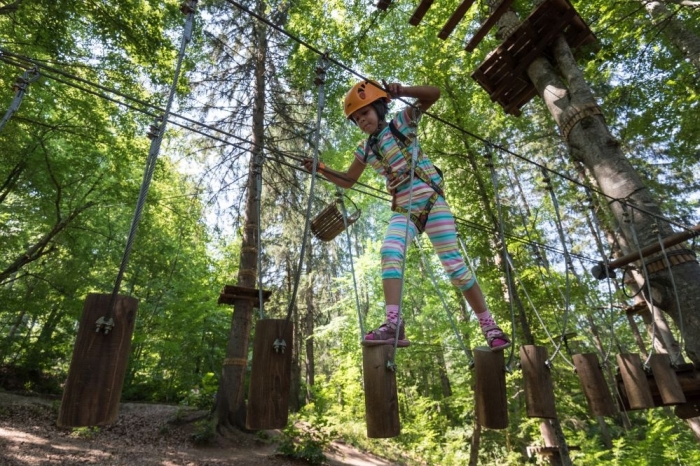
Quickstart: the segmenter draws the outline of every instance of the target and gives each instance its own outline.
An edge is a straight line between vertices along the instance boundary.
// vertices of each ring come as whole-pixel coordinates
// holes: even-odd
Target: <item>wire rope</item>
[[[393,345],[394,349],[387,363],[387,368],[392,371],[396,371],[395,356],[397,351],[400,329],[402,323],[403,301],[403,297],[405,289],[405,271],[408,253],[408,239],[412,223],[411,219],[415,174],[415,166],[418,160],[418,152],[419,148],[417,135],[415,133],[407,137],[412,140],[413,147],[411,157],[411,161],[409,181],[409,197],[405,215],[406,227],[405,225],[403,246],[404,248],[401,269],[401,277],[399,285],[398,317]],[[413,121],[417,121],[418,117],[414,115]]]
[[[311,211],[314,198],[314,192],[317,170],[319,162],[319,146],[321,127],[321,123],[325,102],[324,92],[326,67],[326,60],[325,55],[320,57],[316,70],[317,76],[315,82],[318,87],[318,100],[316,122],[316,129],[314,141],[313,160],[308,198],[305,219],[304,233],[303,233],[298,266],[294,276],[293,287],[287,311],[285,322],[282,333],[284,335],[289,324],[294,307],[299,286],[306,248],[306,244],[309,236]],[[282,346],[287,344],[280,337],[274,343],[276,351]]]
[[[516,157],[541,169],[544,169],[578,186],[585,187],[582,183],[567,175],[548,168],[544,165],[527,158],[504,147],[493,143],[484,137],[478,135],[467,130],[452,122],[426,111],[425,114],[451,128],[480,141],[485,144],[493,147],[505,153]],[[308,42],[278,26],[266,18],[244,6],[235,0],[224,0],[228,3],[241,10],[260,21],[264,22],[277,31],[310,50],[318,55],[327,56],[327,52],[323,52]],[[689,230],[689,227],[662,216],[653,212],[650,212],[638,206],[630,206],[633,208],[645,214],[659,219],[683,229]],[[367,80],[368,78],[339,61],[332,58],[328,57],[328,61],[342,69],[363,80]],[[615,198],[601,191],[595,191],[600,195],[613,201],[620,201],[620,199]],[[400,102],[409,103],[400,98]]]
[[[41,70],[43,76],[89,93],[150,116],[154,117],[158,114],[134,106],[75,84],[47,74],[45,70],[50,69],[45,67]],[[56,69],[51,70],[69,78],[94,86],[98,88],[159,111],[163,110],[162,108],[132,97],[118,91],[99,84],[93,83],[80,77],[74,76]],[[171,112],[170,115],[188,122],[238,140],[254,147],[260,145],[249,140],[177,113]],[[169,119],[168,122],[211,139],[248,151],[239,144],[235,144]],[[17,67],[22,67],[19,63],[8,60],[5,56],[13,56],[33,64],[40,61],[9,52],[1,48],[0,60]],[[301,161],[302,157],[290,154],[268,145],[266,149],[281,156]],[[463,224],[478,228],[486,232],[493,232],[493,229],[456,217],[456,221]],[[553,252],[561,253],[556,248],[540,243],[530,243]],[[375,197],[384,200],[384,198],[353,187],[351,190]],[[275,159],[275,162],[300,170],[299,167],[288,164],[279,159]],[[374,191],[383,192],[376,188],[362,183],[356,183],[361,186]],[[510,238],[528,244],[527,241],[509,235]],[[574,255],[590,262],[597,262],[584,256]],[[519,157],[527,161],[525,157]]]
[[[362,342],[365,334],[364,325],[359,298],[359,295],[356,276],[354,266],[354,262],[352,248],[352,241],[349,229],[347,211],[343,198],[344,194],[342,188],[337,187],[337,198],[340,205],[346,237],[347,248],[350,264],[351,274],[353,282],[354,294],[360,332],[360,342]]]
[[[683,315],[675,279],[671,264],[669,259],[659,230],[658,225],[654,225],[654,229],[657,234],[658,241],[660,245],[664,263],[668,271],[674,294],[678,315],[679,328],[681,337],[681,341],[679,343],[680,348],[682,348],[685,334],[684,327]],[[680,349],[676,354],[670,364],[677,365],[682,358]],[[650,355],[646,360],[645,365],[650,361]]]
[[[471,353],[464,343],[451,311],[436,279],[433,269],[426,258],[424,252],[418,239],[414,237],[414,242],[419,250],[421,261],[428,274],[429,277],[445,311],[453,331],[456,337],[460,347],[464,352],[467,358],[469,368],[474,367],[474,361]]]
[[[261,212],[262,190],[262,175],[264,160],[264,152],[256,154],[253,166],[253,170],[255,178],[255,195],[256,221],[257,225],[256,230],[256,254],[258,277],[258,296],[259,304],[258,308],[261,320],[265,318],[264,305],[262,267],[261,229]]]
[[[96,324],[96,331],[103,331],[106,335],[114,326],[113,315],[119,291],[126,269],[133,244],[146,200],[156,163],[165,131],[167,119],[174,100],[178,81],[187,46],[191,40],[193,31],[194,15],[198,0],[188,0],[183,4],[182,11],[186,16],[184,30],[176,64],[173,81],[170,89],[163,117],[152,126],[149,135],[152,139],[137,203],[122,259],[115,282],[108,309],[105,316],[99,318]]]
[[[590,188],[586,188],[586,196],[588,208],[591,210],[591,222],[594,228],[595,242],[598,248],[600,256],[604,265],[605,270],[609,270],[609,259],[604,250],[601,238],[601,228],[600,223],[595,211],[595,207]],[[610,280],[607,280],[608,300],[610,315],[610,343],[606,352],[603,358],[606,362],[612,352],[613,345],[614,325],[615,321],[614,316],[614,296]]]
[[[639,259],[642,265],[642,272],[644,280],[644,284],[640,286],[640,289],[647,288],[648,298],[645,298],[651,311],[652,319],[652,338],[650,351],[648,353],[647,362],[655,351],[655,342],[657,337],[656,306],[654,305],[652,291],[645,260],[640,243],[637,236],[634,220],[631,216],[627,202],[622,202],[621,204],[623,211],[623,221],[629,224],[634,244],[637,249],[639,255]]]
[[[542,171],[545,188],[549,193],[554,209],[556,227],[563,251],[565,263],[565,306],[562,327],[561,341],[555,348],[555,350],[548,362],[550,363],[557,355],[560,351],[562,345],[565,345],[568,351],[568,346],[566,342],[566,331],[570,307],[570,298],[571,290],[570,275],[573,264],[569,255],[566,240],[563,229],[558,200],[547,171],[543,169]]]
[[[501,247],[501,251],[504,267],[510,312],[511,322],[511,335],[513,340],[515,340],[515,327],[514,288],[511,273],[509,255],[505,235],[504,222],[501,199],[500,199],[498,178],[493,160],[492,145],[488,141],[485,145],[485,152],[486,164],[490,171],[491,179],[494,189],[494,199],[497,207],[498,223],[498,236]],[[514,357],[514,346],[512,343],[509,352],[509,361],[506,367],[508,371]]]
[[[19,108],[30,84],[36,81],[41,76],[38,67],[36,66],[25,71],[22,75],[17,77],[13,87],[15,91],[15,95],[6,113],[0,121],[0,132],[4,128],[7,123]]]

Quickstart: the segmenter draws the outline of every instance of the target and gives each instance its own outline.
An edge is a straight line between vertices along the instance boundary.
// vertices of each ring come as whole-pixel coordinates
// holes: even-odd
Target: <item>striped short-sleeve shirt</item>
[[[408,163],[388,125],[377,135],[378,142],[376,146],[391,167],[391,172],[400,173],[408,170]],[[360,162],[370,164],[378,174],[386,179],[388,185],[389,181],[386,169],[375,153],[371,150],[365,161],[365,150],[368,140],[362,140],[355,150],[354,155]],[[430,186],[416,176],[413,185],[412,210],[417,211],[431,197],[434,191]],[[393,120],[396,127],[401,133],[407,136],[416,130],[410,125],[412,109],[408,107],[395,115]],[[418,164],[431,179],[436,184],[440,182],[440,178],[430,160],[424,156],[419,146]],[[404,208],[408,205],[410,191],[408,181],[397,189],[396,196],[396,204]],[[414,148],[413,144],[419,144],[416,138],[413,143],[408,149],[409,158]]]

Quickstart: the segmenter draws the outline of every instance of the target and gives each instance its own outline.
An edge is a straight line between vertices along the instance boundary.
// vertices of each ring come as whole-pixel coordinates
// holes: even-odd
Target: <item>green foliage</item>
[[[190,438],[193,443],[198,446],[204,446],[212,443],[216,436],[216,421],[212,418],[206,418],[199,421],[195,422],[193,431],[190,435]]]
[[[183,399],[181,402],[182,405],[194,407],[202,409],[210,409],[213,405],[215,396],[218,388],[218,379],[213,372],[209,372],[204,374],[199,385],[195,386]]]
[[[15,388],[58,394],[66,376],[85,294],[111,291],[122,256],[150,144],[144,133],[153,118],[52,78],[51,66],[160,106],[170,81],[183,20],[176,2],[127,0],[95,2],[24,0],[13,15],[0,15],[0,40],[4,49],[43,60],[42,78],[32,84],[19,111],[1,132],[0,205],[0,365],[18,374]],[[611,232],[615,226],[597,198],[595,210],[587,209],[583,189],[558,176],[552,180],[559,207],[542,187],[540,170],[521,158],[499,151],[494,158],[515,282],[523,304],[522,317],[504,297],[503,269],[496,240],[495,193],[479,136],[576,179],[578,167],[562,144],[552,119],[537,98],[525,106],[520,119],[505,115],[469,75],[498,43],[491,33],[473,54],[465,54],[461,38],[471,35],[486,14],[484,6],[472,8],[447,42],[435,37],[459,1],[435,2],[418,28],[407,24],[415,4],[394,1],[386,13],[363,2],[339,0],[324,3],[304,1],[252,3],[296,35],[361,74],[413,84],[432,83],[442,88],[442,98],[430,111],[459,129],[426,116],[419,129],[424,150],[446,171],[447,195],[488,303],[503,327],[516,322],[516,345],[523,342],[521,319],[528,320],[534,342],[553,349],[565,329],[579,334],[568,341],[571,350],[611,356],[610,348],[635,349],[633,332],[618,320],[618,308],[631,300],[590,279],[587,269],[601,257],[592,232],[592,215]],[[140,299],[123,394],[125,400],[163,401],[210,409],[229,338],[232,310],[215,302],[224,284],[234,283],[238,270],[249,158],[249,122],[252,118],[255,45],[250,39],[261,24],[224,1],[201,2],[177,107],[230,133],[213,139],[169,126],[121,290]],[[316,384],[306,387],[309,401],[281,437],[280,452],[319,464],[330,441],[338,435],[353,444],[408,464],[466,464],[474,434],[474,375],[446,314],[449,310],[467,347],[485,344],[477,323],[447,280],[427,241],[421,242],[429,257],[425,265],[415,247],[409,250],[403,312],[412,345],[396,355],[402,435],[393,440],[366,439],[362,364],[354,284],[349,265],[352,256],[365,331],[382,321],[384,304],[379,256],[384,229],[391,215],[382,180],[368,172],[361,180],[368,194],[346,192],[364,213],[351,230],[351,248],[344,235],[330,244],[311,240],[292,317],[295,324],[295,361],[303,381],[306,342],[313,342]],[[601,50],[581,66],[605,114],[606,121],[662,208],[671,217],[689,225],[698,221],[698,150],[700,138],[697,75],[659,26],[648,18],[640,2],[573,1],[601,42]],[[262,202],[261,269],[264,286],[274,292],[264,311],[275,317],[285,315],[300,253],[309,178],[291,168],[311,153],[317,97],[313,83],[318,54],[266,27],[269,48],[266,60],[265,164]],[[589,417],[584,396],[562,349],[552,368],[558,409],[566,438],[582,449],[571,453],[575,464],[700,464],[695,440],[683,422],[658,410],[630,415],[634,427],[627,431],[611,420],[606,427],[614,448],[605,450],[603,428]],[[526,419],[521,374],[508,375],[509,429],[481,432],[480,464],[523,464],[525,446],[540,440],[539,421]],[[363,137],[342,115],[339,102],[356,76],[331,63],[326,76],[321,155],[326,164],[342,171],[352,160],[352,150]],[[25,68],[0,61],[0,114],[10,104],[12,82]],[[557,229],[560,213],[577,277],[565,269]],[[191,440],[202,445],[214,438],[214,421],[197,422]],[[335,188],[319,180],[313,208],[317,212],[330,200]],[[673,6],[690,31],[698,34],[698,10]],[[434,270],[447,311],[428,276]],[[90,438],[98,431],[83,428],[73,434]],[[521,18],[533,5],[515,2]]]
[[[100,431],[100,428],[95,426],[88,426],[86,427],[76,427],[71,430],[71,436],[77,438],[88,440],[92,439],[96,437]]]
[[[327,458],[324,452],[337,433],[330,427],[330,423],[324,414],[317,409],[314,404],[308,404],[300,415],[306,421],[298,423],[296,419],[291,419],[287,426],[283,429],[278,441],[277,451],[283,455],[293,458],[306,460],[311,465],[322,465]]]

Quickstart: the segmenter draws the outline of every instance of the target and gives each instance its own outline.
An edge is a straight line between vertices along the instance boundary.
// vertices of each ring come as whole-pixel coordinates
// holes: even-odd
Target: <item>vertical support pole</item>
[[[285,427],[288,421],[289,405],[289,398],[291,383],[291,368],[293,349],[293,324],[283,319],[261,319],[256,323],[253,351],[246,420],[246,427],[251,430],[274,429]],[[283,348],[275,344],[281,341],[285,342]]]
[[[107,426],[116,420],[129,354],[138,303],[138,299],[117,294],[113,312],[114,326],[108,333],[96,331],[96,323],[100,317],[104,316],[112,301],[112,294],[88,294],[85,301],[68,375],[64,390],[57,423],[59,427]]]
[[[687,401],[675,371],[671,365],[669,354],[654,353],[649,360],[649,364],[660,395],[664,406],[683,404]]]
[[[591,353],[573,355],[573,361],[582,387],[591,411],[593,415],[611,417],[615,415],[615,410],[612,397],[609,390],[602,371],[596,354]]]
[[[391,344],[369,347],[363,346],[363,368],[366,414],[367,434],[368,438],[388,438],[398,436],[400,431],[399,411],[395,371],[389,369],[386,363],[393,359],[394,348]]]
[[[553,386],[550,368],[546,365],[547,359],[547,351],[545,347],[532,345],[523,345],[520,349],[520,354],[526,399],[527,413],[528,417],[534,417],[552,419],[556,418],[556,411],[554,399]]]
[[[631,410],[649,409],[654,407],[653,400],[650,387],[639,355],[626,353],[617,355],[617,359],[618,365]]]
[[[484,427],[491,429],[504,429],[508,427],[508,412],[505,377],[504,351],[492,352],[487,346],[479,346],[474,349],[474,358],[476,379],[475,392],[477,421]]]

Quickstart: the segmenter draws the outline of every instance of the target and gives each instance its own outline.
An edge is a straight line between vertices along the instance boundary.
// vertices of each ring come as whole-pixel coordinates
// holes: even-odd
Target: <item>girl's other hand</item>
[[[399,83],[388,83],[384,80],[381,81],[385,89],[390,95],[393,98],[399,97],[403,96],[403,86]]]

